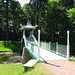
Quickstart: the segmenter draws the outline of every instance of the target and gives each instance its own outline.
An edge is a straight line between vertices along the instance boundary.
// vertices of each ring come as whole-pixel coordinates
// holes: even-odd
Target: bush
[[[11,50],[13,51],[20,51],[20,45],[21,43],[17,41],[2,41],[3,44],[5,48],[13,49]]]

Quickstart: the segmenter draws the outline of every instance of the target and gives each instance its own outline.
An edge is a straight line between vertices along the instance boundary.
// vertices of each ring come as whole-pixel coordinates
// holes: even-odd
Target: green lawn
[[[0,41],[0,51],[13,51],[11,49],[7,48],[3,45],[2,41]]]
[[[75,60],[70,60],[70,61],[75,63]]]
[[[75,58],[74,56],[69,57],[71,58]]]
[[[11,49],[3,47],[2,48],[1,46],[0,51],[13,51]]]
[[[70,61],[75,63],[75,60],[70,60]],[[74,55],[73,57],[72,55],[70,58],[74,58],[75,59]]]
[[[24,72],[23,64],[19,65],[13,65],[9,64],[11,65],[7,64],[0,64],[0,75],[53,75],[53,73],[48,70],[42,63],[38,63],[32,68],[28,69],[28,71],[26,72]]]
[[[20,42],[16,41],[0,41],[0,51],[18,51],[16,52],[20,51]]]

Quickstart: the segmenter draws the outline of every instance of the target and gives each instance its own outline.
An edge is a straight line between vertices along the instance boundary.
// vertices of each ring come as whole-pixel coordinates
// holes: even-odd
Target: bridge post
[[[67,58],[69,61],[69,56],[70,52],[69,47],[69,31],[67,31]]]
[[[45,42],[45,50],[46,48],[46,40]]]
[[[49,52],[51,49],[51,42],[49,42]]]
[[[40,62],[40,30],[38,30],[38,59]]]
[[[25,30],[23,30],[23,35],[24,43],[26,46],[26,42],[24,41],[26,41],[25,36]]]
[[[58,54],[58,42],[56,42],[56,54]]]

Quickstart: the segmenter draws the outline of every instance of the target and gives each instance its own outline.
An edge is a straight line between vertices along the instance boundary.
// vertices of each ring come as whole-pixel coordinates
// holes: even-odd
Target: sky
[[[30,0],[18,0],[20,3],[22,7],[25,3],[29,3]]]

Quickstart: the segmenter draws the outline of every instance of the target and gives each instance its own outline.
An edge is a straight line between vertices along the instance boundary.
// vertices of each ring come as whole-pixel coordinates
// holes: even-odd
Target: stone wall
[[[22,59],[22,64],[24,64],[30,60],[31,58],[32,60],[32,58],[24,46],[23,48]]]

